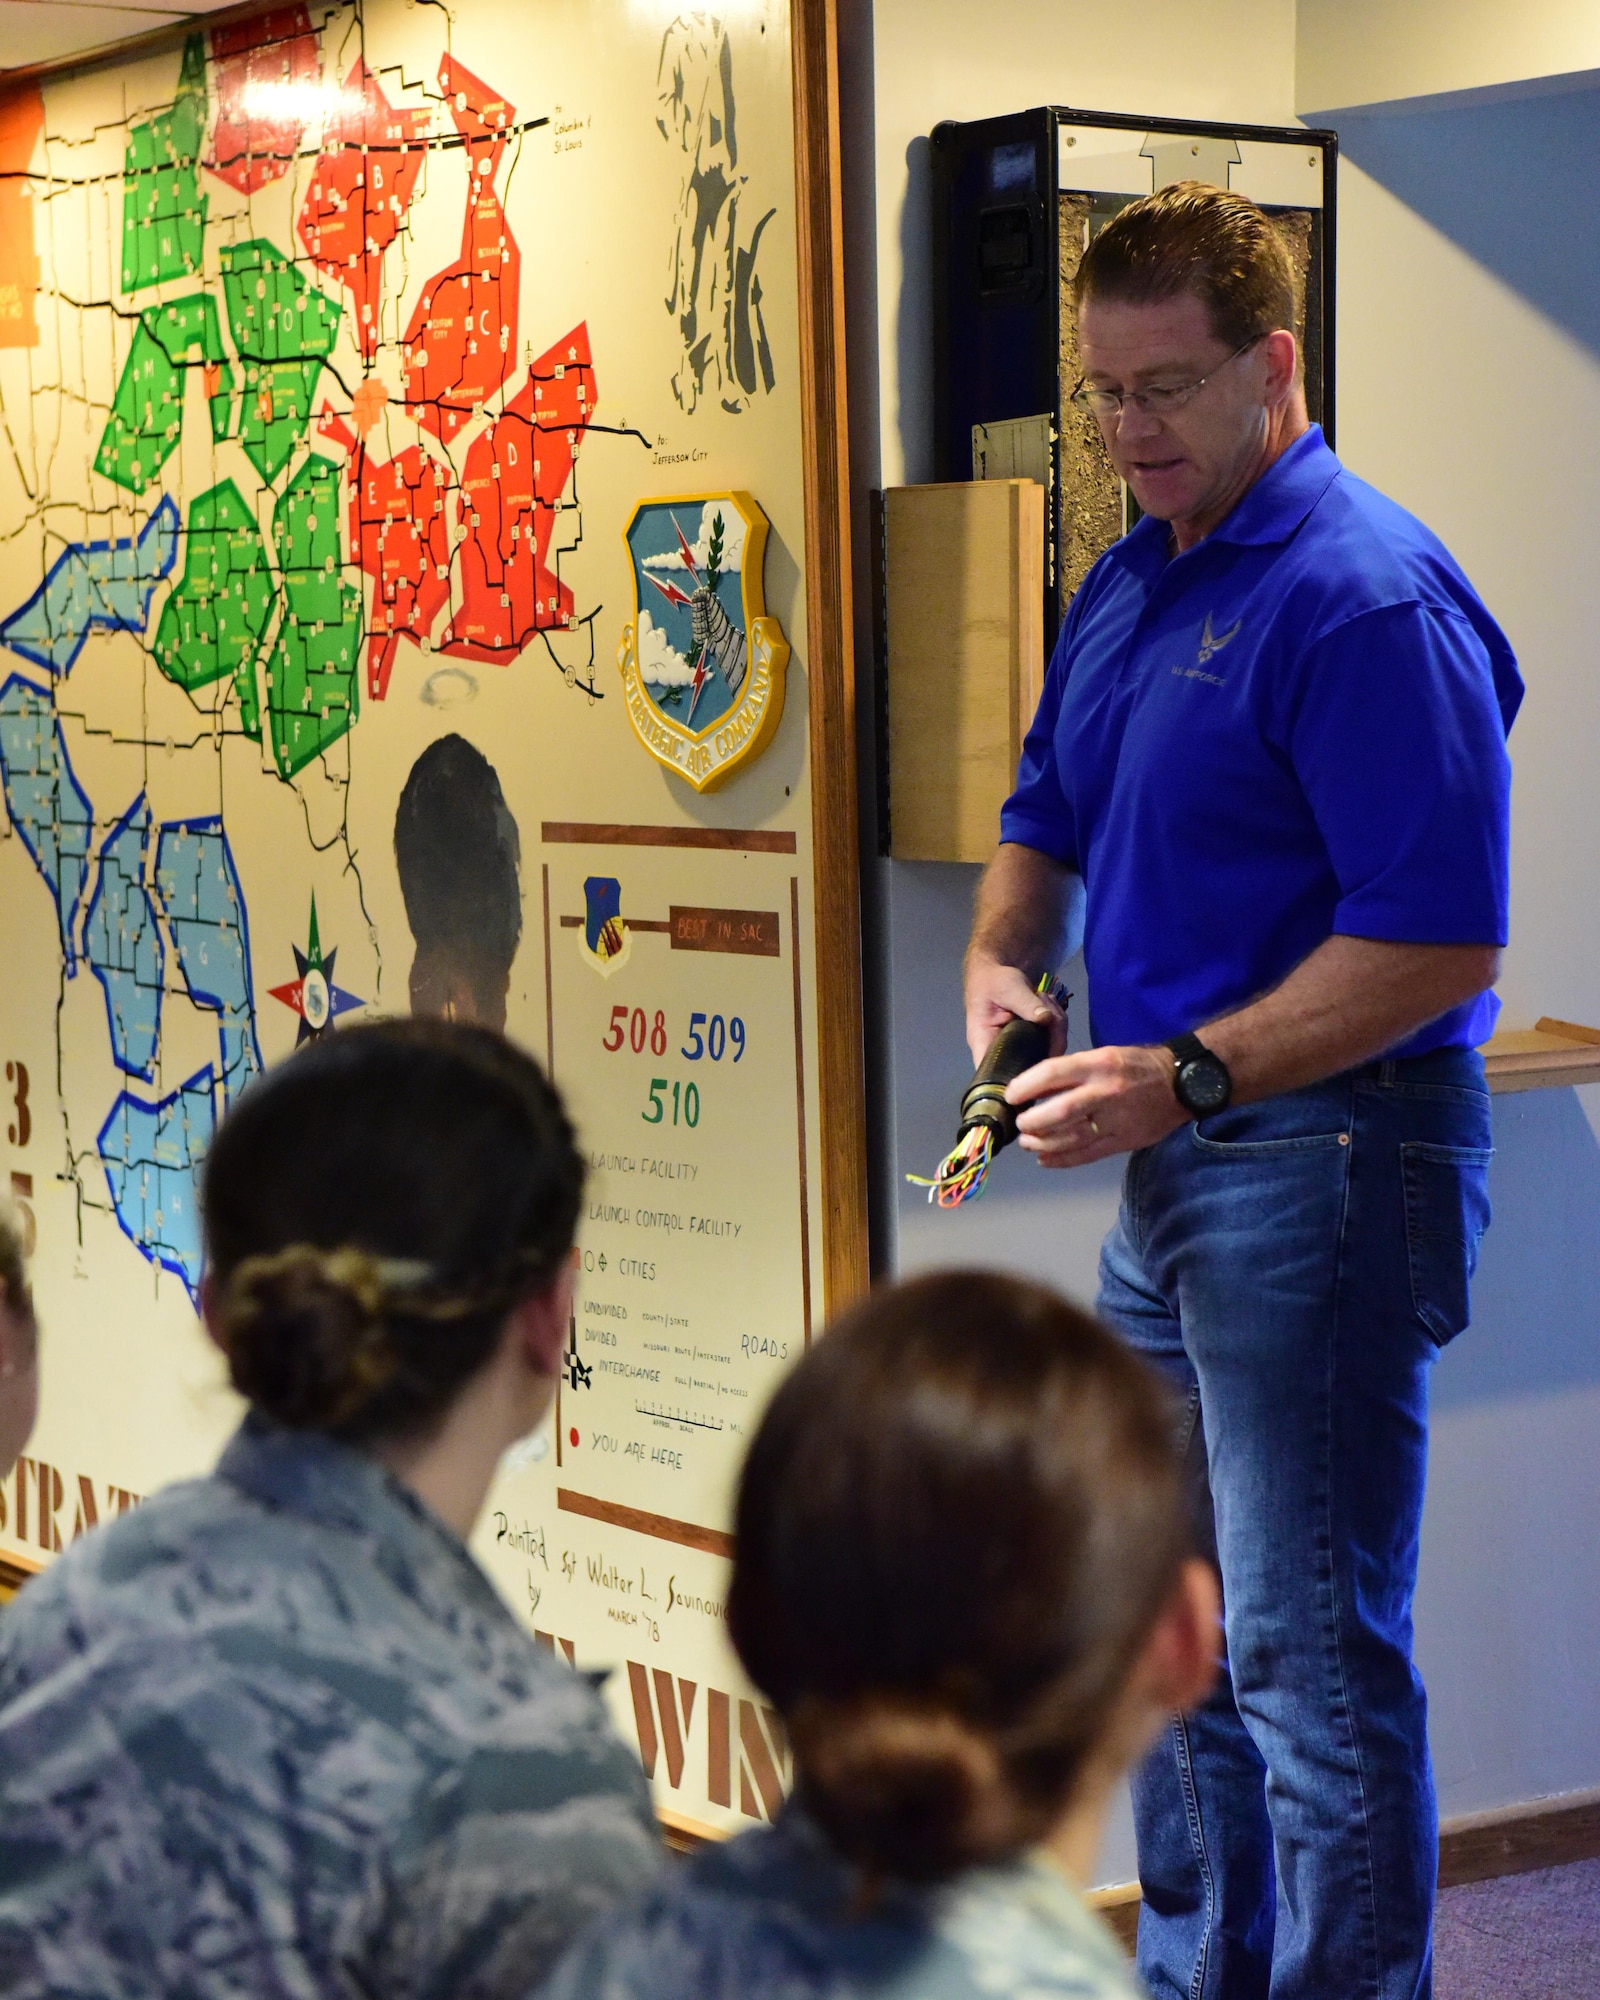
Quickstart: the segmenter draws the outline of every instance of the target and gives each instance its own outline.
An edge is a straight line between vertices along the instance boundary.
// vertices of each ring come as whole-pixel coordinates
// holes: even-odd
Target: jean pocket
[[[1489,1148],[1458,1147],[1408,1140],[1401,1145],[1407,1247],[1414,1309],[1436,1343],[1442,1347],[1466,1327],[1470,1318],[1469,1286],[1477,1264],[1480,1241],[1491,1217],[1486,1174],[1493,1150]]]
[[[1281,1156],[1286,1154],[1320,1151],[1349,1145],[1349,1129],[1326,1129],[1327,1108],[1308,1121],[1270,1115],[1256,1115],[1255,1105],[1229,1109],[1189,1126],[1192,1144],[1202,1153],[1216,1159]],[[1294,1125],[1308,1122],[1311,1129],[1295,1130]]]

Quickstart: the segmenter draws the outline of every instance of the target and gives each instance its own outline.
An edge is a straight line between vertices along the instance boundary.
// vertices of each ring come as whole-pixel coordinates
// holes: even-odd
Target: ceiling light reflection
[[[359,90],[349,90],[337,82],[288,79],[252,79],[240,93],[239,110],[250,121],[263,124],[297,124],[307,128],[332,126],[346,119],[360,121],[365,103]]]

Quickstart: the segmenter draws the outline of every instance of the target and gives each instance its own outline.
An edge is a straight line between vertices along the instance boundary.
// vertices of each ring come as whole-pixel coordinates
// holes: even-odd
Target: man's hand
[[[1036,991],[1037,974],[1061,964],[1077,950],[1081,938],[1083,898],[1082,882],[1052,858],[1021,845],[1003,842],[987,868],[978,889],[972,935],[965,961],[964,983],[967,1038],[975,1065],[980,1062],[995,1036],[1011,1017],[1053,1023],[1051,1047],[1057,1053],[1066,1046],[1062,1011]]]
[[[1174,1059],[1165,1047],[1113,1046],[1067,1055],[1055,1055],[1019,1075],[1007,1089],[1007,1101],[1025,1107],[1018,1117],[1019,1145],[1047,1167],[1075,1167],[1153,1144],[1191,1119],[1173,1093]]]
[[[1051,1025],[1051,1053],[1058,1055],[1065,1048],[1066,1030],[1065,1017],[1060,1007],[1051,999],[1037,992],[1022,971],[976,954],[969,954],[965,970],[966,1036],[975,1066],[980,1063],[997,1034],[1013,1016]]]
[[[1499,961],[1496,947],[1423,945],[1335,936],[1322,943],[1271,992],[1236,1012],[1201,1025],[1203,1043],[1228,1066],[1233,1082],[1232,1103],[1246,1104],[1317,1081],[1391,1049],[1413,1030],[1493,983]],[[1018,1076],[1007,1091],[1008,1102],[1021,1106],[1018,1143],[1048,1167],[1076,1166],[1155,1143],[1190,1119],[1173,1090],[1175,1063],[1166,1047],[1111,1046],[1069,1056],[1053,1056]]]
[[[1020,1145],[1049,1167],[1079,1165],[1155,1143],[1189,1120],[1173,1089],[1175,1063],[1165,1047],[1110,1046],[1067,1057],[1058,1009],[1034,991],[1030,974],[1064,963],[1078,947],[1083,919],[1084,884],[1061,863],[1022,844],[1002,843],[980,882],[965,977],[965,1030],[976,1063],[1009,1017],[1054,1021],[1051,1057],[1019,1076],[1006,1092],[1010,1103],[1029,1106],[1019,1118]],[[1233,1078],[1232,1103],[1244,1105],[1316,1082],[1400,1045],[1413,1031],[1492,985],[1498,973],[1498,947],[1371,940],[1335,933],[1314,949],[1276,988],[1230,1014],[1193,1024]]]

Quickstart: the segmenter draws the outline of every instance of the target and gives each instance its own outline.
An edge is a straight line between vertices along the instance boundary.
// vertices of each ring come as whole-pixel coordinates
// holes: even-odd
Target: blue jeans
[[[1489,1103],[1477,1054],[1453,1050],[1363,1066],[1317,1085],[1189,1125],[1129,1159],[1120,1216],[1102,1250],[1100,1311],[1179,1391],[1201,1544],[1215,1555],[1223,1585],[1227,1666],[1209,1700],[1167,1729],[1132,1783],[1143,1899],[1138,1968],[1158,2000],[1428,2000],[1438,1835],[1422,1686],[1411,1659],[1413,1598],[1425,1475],[1428,1363],[1468,1319],[1468,1284],[1488,1217]]]

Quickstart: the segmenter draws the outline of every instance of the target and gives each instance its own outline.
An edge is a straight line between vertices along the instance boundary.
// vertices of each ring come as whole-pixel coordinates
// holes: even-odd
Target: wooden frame
[[[587,1008],[610,1002],[624,988],[600,985],[610,973],[581,953],[586,881],[581,867],[574,878],[570,850],[587,843],[605,886],[619,897],[627,887],[626,925],[642,934],[638,964],[624,974],[624,983],[647,968],[683,1006],[702,1004],[700,997],[671,985],[668,950],[709,948],[685,943],[687,932],[673,928],[677,916],[742,917],[769,927],[745,950],[740,977],[754,973],[759,958],[789,957],[778,982],[759,989],[771,1037],[759,1043],[760,1057],[782,1048],[782,1073],[774,1071],[762,1091],[782,1092],[782,1155],[772,1117],[746,1118],[743,1131],[760,1130],[775,1169],[737,1227],[747,1228],[740,1252],[747,1271],[777,1272],[760,1307],[777,1338],[760,1341],[759,1370],[737,1393],[763,1395],[815,1329],[861,1292],[869,1281],[848,435],[845,406],[845,338],[837,0],[788,0],[789,45],[783,43],[784,14],[775,8],[762,29],[764,53],[756,73],[766,120],[765,152],[747,141],[746,154],[764,176],[762,202],[782,217],[788,205],[789,176],[793,174],[793,248],[781,221],[765,240],[783,261],[768,298],[782,298],[782,335],[772,343],[778,353],[779,398],[723,407],[735,416],[756,413],[733,443],[726,432],[708,440],[697,462],[726,448],[729,464],[699,467],[691,483],[704,489],[723,475],[735,486],[742,477],[752,482],[785,545],[790,596],[783,606],[797,657],[790,668],[788,710],[804,701],[805,715],[790,714],[777,726],[772,754],[765,760],[750,758],[737,776],[745,790],[735,799],[732,789],[702,808],[700,793],[680,796],[678,776],[665,777],[628,732],[608,733],[612,709],[604,711],[585,740],[587,759],[551,776],[548,731],[520,769],[508,764],[510,811],[521,826],[526,858],[539,827],[541,860],[521,876],[525,896],[523,938],[536,949],[536,927],[542,911],[544,1028],[538,1022],[538,985],[530,960],[529,978],[514,996],[513,1033],[566,1067],[555,1074],[592,1131],[610,1117],[644,1117],[631,1097],[621,1110],[623,1067],[606,1073],[617,1080],[608,1099],[584,1070],[573,1021],[593,1028]],[[526,1551],[509,1539],[503,1549],[486,1529],[476,1546],[486,1569],[530,1621],[536,1637],[580,1663],[618,1664],[618,1647],[635,1653],[607,1694],[623,1730],[636,1732],[645,1768],[655,1777],[655,1741],[670,1714],[682,1736],[659,1738],[666,1748],[661,1762],[660,1799],[670,1824],[684,1837],[710,1820],[725,1831],[733,1816],[771,1816],[787,1764],[781,1736],[774,1738],[750,1689],[738,1677],[721,1622],[709,1614],[703,1629],[680,1620],[671,1631],[671,1651],[650,1653],[615,1627],[643,1624],[652,1645],[661,1638],[650,1621],[606,1621],[601,1591],[614,1587],[577,1562],[581,1550],[610,1573],[625,1574],[634,1562],[649,1568],[649,1601],[667,1598],[673,1581],[692,1590],[697,1615],[723,1594],[727,1557],[732,1549],[721,1498],[726,1480],[717,1487],[708,1512],[708,1486],[661,1487],[660,1505],[643,1490],[608,1482],[600,1452],[617,1450],[611,1406],[624,1370],[608,1368],[607,1356],[597,1350],[591,1368],[579,1353],[580,1316],[574,1314],[566,1405],[558,1402],[548,1448],[507,1469],[503,1502],[542,1524],[548,1519],[551,1535],[551,1576],[528,1588]],[[180,22],[89,52],[11,74],[11,88],[57,90],[62,104],[115,99],[126,68],[158,58],[139,87],[160,95],[173,58],[194,36],[255,20],[274,11],[260,2]],[[590,524],[596,541],[602,524],[621,523],[643,501],[679,497],[659,492],[659,473],[646,474],[642,457],[630,460],[637,472],[595,468],[595,481],[604,503]],[[647,184],[658,163],[670,197],[664,218],[678,199],[679,168],[667,186],[668,156],[618,151],[614,157],[631,163],[633,179],[593,184],[588,198],[593,215],[620,214],[643,173]],[[93,1383],[64,1383],[57,1391],[67,1420],[47,1411],[51,1455],[62,1458],[62,1480],[86,1477],[71,1435],[82,1427],[72,1415],[73,1404],[87,1412],[96,1393]],[[199,1449],[170,1413],[155,1429],[157,1466],[149,1473],[138,1459],[118,1475],[149,1490],[171,1473],[164,1461]],[[726,1428],[731,1438],[743,1438],[743,1425],[698,1423],[675,1408],[642,1408],[630,1401],[624,1416],[669,1427],[673,1442]],[[465,729],[491,739],[490,730],[515,726],[504,708],[506,682],[488,679]],[[633,369],[617,377],[636,386],[659,359],[649,334],[627,328],[614,337]],[[647,94],[656,78],[656,48],[649,47],[650,70],[630,69],[639,99],[651,120],[628,127],[655,146],[656,100]],[[683,1228],[684,1217],[664,1211],[621,1217],[615,1208],[600,1215],[600,1228]],[[602,1274],[611,1247],[611,1283],[656,1281],[608,1242],[594,1250]],[[597,289],[593,306],[573,289],[573,321],[615,311],[616,297],[632,300],[632,293]],[[796,1262],[793,1268],[751,1245],[759,1228],[780,1236],[788,1229]],[[703,1266],[685,1265],[671,1277],[689,1299],[710,1297]],[[500,0],[483,0],[470,25],[480,42],[493,43]],[[689,453],[669,453],[666,440],[622,427],[653,455],[651,464],[676,464]],[[685,980],[724,976],[712,961],[678,959],[676,970]],[[664,424],[677,424],[664,367],[653,391]],[[689,1453],[661,1450],[662,1478],[678,1478]],[[672,394],[686,422],[698,406],[672,380]],[[679,1752],[696,1729],[691,1779],[679,1790],[688,1766]],[[630,1448],[615,1464],[626,1475],[646,1463]],[[682,319],[661,321],[665,346],[676,346]],[[309,11],[325,47],[327,18],[320,6]],[[762,859],[740,875],[736,847]],[[388,740],[409,755],[412,739],[396,729]],[[677,848],[668,873],[652,849]],[[377,8],[365,18],[375,41],[382,36]],[[745,1772],[760,1795],[756,1806],[746,1805]],[[286,906],[270,917],[278,936],[287,920]],[[59,1241],[42,1231],[47,1264]],[[646,1600],[645,1567],[631,1586]],[[387,921],[403,945],[393,900]],[[766,396],[774,391],[769,354],[762,366],[767,369]],[[378,1004],[393,1007],[389,986],[382,986]],[[740,1083],[769,1072],[746,1066]],[[586,76],[588,57],[575,58],[578,74]],[[405,981],[401,973],[398,1006],[405,1007]],[[571,768],[582,770],[581,787],[569,778]],[[596,1176],[623,1171],[602,1163]],[[595,599],[621,594],[610,584]],[[588,1401],[577,1401],[580,1390],[598,1392]],[[730,1285],[723,1298],[745,1297]],[[362,984],[359,991],[379,994],[379,987]],[[603,1424],[595,1410],[604,1404],[608,1413]],[[300,193],[291,182],[291,199],[298,206]],[[769,302],[766,321],[777,330]],[[353,560],[345,542],[341,562]],[[798,1203],[790,1195],[791,1181],[798,1188]]]
[[[43,1564],[11,1551],[0,1551],[0,1605],[14,1596],[30,1579],[42,1569]]]
[[[791,0],[806,529],[806,599],[816,931],[824,1310],[831,1315],[869,1283],[860,923],[859,850],[848,437],[846,403],[843,219],[836,0]]]

